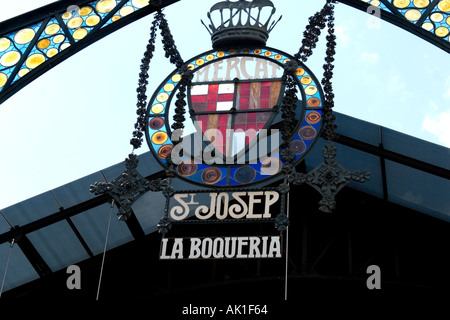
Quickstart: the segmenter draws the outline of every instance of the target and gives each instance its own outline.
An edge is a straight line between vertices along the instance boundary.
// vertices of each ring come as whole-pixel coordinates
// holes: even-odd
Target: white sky
[[[73,56],[34,81],[0,106],[0,209],[100,170],[124,160],[132,148],[129,143],[136,118],[136,90],[140,62],[148,40],[152,16],[148,16],[104,38]],[[369,15],[339,3],[336,12],[336,31],[338,38],[334,84],[336,111],[399,131],[431,142],[450,147],[450,69],[448,54],[403,30],[382,21],[374,27]],[[184,0],[164,10],[182,58],[188,59],[212,48],[209,35],[201,23],[210,7],[219,0],[202,0],[200,9],[198,0]],[[292,54],[298,51],[308,18],[321,8],[326,1],[273,0],[282,19],[272,32],[267,45]],[[174,68],[165,58],[158,33],[158,48],[150,67],[149,95]],[[52,2],[52,1],[20,0],[20,6],[14,1],[3,1],[0,5],[0,21]],[[325,54],[324,37],[307,64],[318,78],[322,78],[322,67]],[[149,151],[145,143],[138,153]]]

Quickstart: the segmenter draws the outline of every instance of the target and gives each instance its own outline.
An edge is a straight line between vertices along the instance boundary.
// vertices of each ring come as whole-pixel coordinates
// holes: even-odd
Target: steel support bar
[[[386,159],[424,172],[441,177],[441,178],[450,179],[450,170],[441,167],[422,161],[409,157],[405,156],[401,154],[377,147],[367,143],[348,137],[341,135],[339,135],[335,140],[337,143],[351,147]]]

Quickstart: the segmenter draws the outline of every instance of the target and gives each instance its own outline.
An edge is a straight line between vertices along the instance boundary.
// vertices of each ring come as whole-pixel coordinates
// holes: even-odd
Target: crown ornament
[[[276,10],[271,0],[252,0],[254,1],[240,0],[234,1],[226,0],[213,5],[207,15],[210,21],[209,27],[201,20],[202,24],[206,27],[211,36],[212,44],[214,49],[221,49],[229,47],[258,46],[265,46],[270,33],[278,22],[281,20],[282,16],[276,21],[272,19]]]

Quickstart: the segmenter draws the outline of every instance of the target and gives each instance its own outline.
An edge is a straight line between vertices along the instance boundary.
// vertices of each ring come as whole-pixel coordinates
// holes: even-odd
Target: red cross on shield
[[[259,81],[231,83],[210,83],[193,85],[190,90],[190,107],[194,112],[194,119],[196,127],[200,129],[214,146],[216,150],[228,157],[236,154],[249,145],[257,136],[261,129],[265,128],[273,112],[272,108],[276,105],[280,96],[282,83],[279,79],[275,81]]]

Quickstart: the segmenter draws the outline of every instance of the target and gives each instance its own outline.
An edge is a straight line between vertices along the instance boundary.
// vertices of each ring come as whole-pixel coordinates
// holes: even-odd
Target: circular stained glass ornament
[[[8,79],[7,75],[3,73],[0,73],[0,88],[2,88],[6,83]]]
[[[414,0],[413,3],[415,7],[420,8],[424,8],[429,7],[427,6],[431,3],[430,2],[429,0]]]
[[[306,117],[306,121],[310,124],[316,124],[321,121],[321,115],[320,113],[316,111],[311,111],[313,112],[309,112]]]
[[[11,41],[7,38],[0,38],[0,52],[6,51],[10,46],[11,45]]]
[[[15,43],[20,44],[24,44],[28,43],[33,39],[35,35],[35,31],[33,29],[29,28],[26,28],[19,31],[15,34],[14,39]]]
[[[161,146],[162,147],[158,150],[158,154],[159,158],[165,160],[170,153],[171,153],[173,149],[173,145],[169,144],[168,144]]]
[[[49,49],[46,53],[47,57],[51,58],[52,57],[56,55],[57,53],[58,55],[58,50],[56,48],[53,48]]]
[[[17,51],[11,51],[4,53],[0,58],[0,64],[5,67],[9,67],[13,66],[18,63],[22,55]]]
[[[73,38],[76,40],[80,40],[84,38],[88,33],[88,31],[84,28],[80,28],[76,30],[75,31],[73,34]]]
[[[420,11],[416,9],[410,9],[405,13],[405,17],[410,21],[418,21],[421,17],[422,15]]]
[[[410,0],[394,0],[393,3],[395,7],[402,9],[408,7],[410,3]]]
[[[80,14],[78,15],[84,16],[89,15],[93,10],[94,9],[90,6],[85,6],[81,8],[80,8],[78,12]]]
[[[37,44],[38,49],[46,49],[50,44],[50,40],[48,39],[44,39],[40,40]]]
[[[152,118],[149,123],[150,128],[155,129],[153,130],[158,130],[162,128],[163,127],[165,123],[164,119],[159,117],[154,117],[156,118]]]
[[[185,97],[186,106],[185,111],[184,129],[183,144],[177,146],[177,153],[183,147],[184,164],[196,163],[198,166],[194,174],[181,168],[175,171],[175,175],[181,179],[198,185],[220,187],[235,187],[239,185],[257,185],[282,174],[283,163],[279,151],[283,141],[281,135],[270,132],[275,128],[279,131],[281,112],[280,108],[272,109],[270,113],[263,110],[273,105],[281,105],[284,97],[283,74],[288,62],[296,61],[294,57],[277,49],[256,47],[249,49],[244,48],[215,50],[211,50],[185,61],[185,65],[193,72],[192,84],[186,88]],[[304,158],[314,145],[323,124],[322,112],[324,97],[320,82],[305,64],[298,62],[298,66],[295,70],[294,85],[297,91],[297,111],[293,116],[294,129],[287,142],[296,154],[294,166]],[[150,149],[162,166],[167,167],[166,157],[175,149],[172,144],[172,126],[175,122],[177,95],[180,89],[181,70],[176,69],[162,82],[150,99],[147,110],[146,139]],[[212,142],[219,131],[224,137],[227,132],[234,132],[231,139]],[[221,62],[221,68],[214,69],[217,62]],[[164,125],[159,122],[158,118],[164,119]],[[192,146],[185,146],[191,140]],[[219,161],[211,161],[211,156]],[[263,146],[261,140],[268,145]],[[178,169],[180,163],[175,163]]]
[[[289,147],[294,153],[294,155],[300,155],[305,152],[306,148],[306,146],[304,142],[300,140],[295,140],[290,142]]]
[[[449,29],[445,27],[440,27],[435,30],[435,34],[440,37],[446,37],[449,33]]]
[[[108,13],[113,10],[116,6],[117,4],[115,0],[100,0],[96,5],[96,11],[100,13]]]
[[[248,184],[254,181],[256,177],[256,170],[253,168],[249,166],[244,166],[237,169],[234,175],[234,178],[238,183],[243,184]]]
[[[48,35],[54,35],[60,31],[61,27],[60,28],[59,24],[53,23],[54,24],[49,24],[45,29],[45,33]]]
[[[315,128],[310,126],[306,126],[302,128],[301,128],[299,132],[300,137],[305,140],[309,140],[313,139],[316,135],[316,129],[313,129]]]
[[[93,15],[89,16],[86,20],[86,24],[88,27],[92,27],[96,25],[100,22],[101,18],[99,16],[95,15]]]
[[[29,73],[30,70],[26,68],[22,68],[18,73],[19,77],[22,77]]]
[[[26,64],[27,68],[32,69],[36,68],[37,67],[44,62],[45,62],[46,59],[44,55],[39,53],[40,54],[33,54],[28,57],[26,61]]]
[[[177,168],[177,172],[182,176],[187,177],[192,175],[197,172],[198,166],[198,165],[192,162],[182,162]]]
[[[222,177],[222,173],[220,169],[216,167],[211,167],[204,169],[201,175],[201,178],[204,183],[211,185],[211,184],[215,184],[220,181],[221,177]]]
[[[166,132],[162,131],[159,131],[154,134],[153,134],[152,138],[152,142],[156,145],[161,145],[165,143],[168,139],[168,136]]]
[[[132,0],[132,5],[136,7],[137,8],[142,8],[148,5],[149,3],[149,1],[147,0]]]
[[[449,12],[450,10],[450,0],[443,0],[438,3],[438,9],[444,12]]]
[[[56,44],[62,43],[65,39],[65,36],[61,34],[59,34],[53,37],[53,42]]]
[[[72,17],[67,23],[67,27],[70,29],[75,29],[80,27],[83,23],[83,19],[80,17]]]

